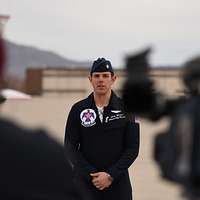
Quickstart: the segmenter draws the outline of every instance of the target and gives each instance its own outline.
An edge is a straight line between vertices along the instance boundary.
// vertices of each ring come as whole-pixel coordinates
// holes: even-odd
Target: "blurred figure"
[[[93,62],[90,73],[89,79],[94,91],[85,99],[80,101],[73,105],[68,117],[65,134],[65,151],[68,152],[69,158],[73,166],[75,178],[77,185],[81,183],[79,187],[83,188],[88,195],[88,200],[132,200],[132,190],[128,172],[128,169],[138,156],[139,148],[139,126],[135,121],[134,116],[129,116],[124,111],[124,106],[122,100],[113,92],[111,88],[115,81],[116,77],[112,68],[111,62],[103,58],[99,58]]]
[[[173,120],[174,124],[171,125],[170,133],[174,135],[176,139],[174,140],[177,154],[176,156],[175,165],[174,163],[176,173],[180,181],[182,181],[184,188],[184,192],[187,198],[193,200],[200,200],[200,58],[195,58],[185,63],[183,70],[183,80],[186,87],[188,96],[186,101],[177,108],[176,114]]]
[[[32,130],[21,127],[1,117],[0,118],[0,199],[5,200],[24,200],[66,200],[83,199],[75,195],[72,183],[72,172],[69,164],[65,162],[63,147],[51,138],[48,135],[44,130]],[[1,84],[3,79],[3,65],[5,59],[3,41],[0,37],[0,78]],[[2,95],[0,101],[2,103],[6,100]]]
[[[186,198],[192,200],[200,200],[200,120],[200,59],[198,58],[185,63],[182,78],[187,89],[187,96],[178,98],[173,100],[167,98],[158,91],[155,90],[154,84],[149,75],[149,65],[147,57],[150,52],[150,48],[144,51],[127,58],[127,62],[126,65],[128,73],[128,78],[124,86],[123,96],[127,111],[135,113],[152,121],[156,121],[165,116],[170,117],[170,126],[166,132],[158,134],[155,139],[154,153],[154,157],[160,167],[162,176],[167,179],[181,185]]]

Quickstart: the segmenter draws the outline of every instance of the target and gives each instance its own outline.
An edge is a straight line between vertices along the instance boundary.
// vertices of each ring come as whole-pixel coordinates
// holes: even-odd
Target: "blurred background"
[[[126,1],[118,0],[117,2],[113,0],[107,1],[88,0],[82,1],[74,0],[44,1],[34,0],[1,0],[0,17],[1,31],[5,39],[7,56],[5,76],[5,89],[11,89],[26,93],[29,97],[16,95],[5,102],[1,109],[2,115],[7,118],[15,121],[24,126],[33,127],[42,127],[48,129],[53,137],[63,144],[65,125],[69,110],[73,103],[87,96],[92,91],[87,78],[92,61],[100,56],[110,59],[116,71],[118,79],[113,89],[120,95],[122,86],[126,75],[124,68],[124,57],[129,53],[148,45],[152,45],[155,50],[151,58],[151,76],[154,80],[158,89],[168,96],[172,98],[182,95],[184,90],[181,80],[181,68],[184,62],[191,58],[200,56],[200,29],[198,25],[200,3],[196,1],[182,0],[172,1],[144,0]],[[133,186],[134,197],[138,200],[181,199],[179,187],[161,179],[159,171],[152,158],[153,139],[157,133],[168,125],[168,119],[164,119],[155,124],[139,118],[141,125],[141,137],[140,154],[137,160],[130,169],[131,179]]]

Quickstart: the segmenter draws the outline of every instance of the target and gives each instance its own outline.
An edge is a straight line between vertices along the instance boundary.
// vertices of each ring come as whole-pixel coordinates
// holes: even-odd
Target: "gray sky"
[[[10,14],[11,18],[6,26],[5,37],[14,42],[38,47],[42,49],[52,50],[70,59],[83,60],[93,60],[99,57],[105,57],[111,60],[116,67],[123,65],[124,61],[124,57],[126,54],[150,45],[154,46],[154,51],[151,58],[152,65],[179,65],[192,56],[200,54],[200,27],[199,23],[200,17],[200,1],[196,0],[100,0],[5,0],[0,0],[0,14]]]

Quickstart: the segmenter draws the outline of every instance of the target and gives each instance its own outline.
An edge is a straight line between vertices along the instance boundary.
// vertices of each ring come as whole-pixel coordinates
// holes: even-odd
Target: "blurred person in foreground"
[[[63,147],[54,140],[48,136],[47,132],[43,130],[32,130],[19,126],[12,122],[5,119],[1,115],[0,120],[0,199],[5,200],[43,200],[73,200],[77,199],[75,195],[76,195],[73,189],[72,182],[71,169],[64,159]],[[0,81],[2,84],[3,76],[3,67],[5,59],[5,52],[3,40],[4,39],[0,38]],[[1,105],[6,99],[0,94],[0,101]]]
[[[148,56],[151,49],[147,49],[147,50],[131,56],[127,58],[127,62],[126,65],[128,73],[128,77],[123,89],[123,98],[126,106],[126,110],[131,113],[134,113],[155,122],[163,117],[169,117],[170,121],[170,124],[168,128],[165,132],[156,135],[154,147],[154,157],[160,168],[162,177],[168,180],[179,184],[183,190],[183,196],[190,200],[200,200],[200,58],[193,59],[185,63],[182,73],[182,79],[187,90],[187,95],[173,99],[169,99],[160,92],[155,89],[154,84],[150,77],[149,70]]]
[[[200,58],[194,58],[184,64],[184,67],[182,73],[182,77],[184,84],[186,88],[187,94],[186,100],[182,104],[178,106],[174,115],[173,120],[169,129],[169,134],[173,135],[173,143],[170,143],[173,145],[176,152],[174,162],[172,166],[173,173],[179,183],[183,184],[183,194],[187,199],[194,200],[200,200]]]
[[[124,110],[123,102],[111,89],[116,79],[111,63],[107,60],[103,58],[99,58],[93,62],[90,73],[89,80],[93,88],[93,92],[85,99],[78,102],[73,105],[69,114],[66,127],[65,136],[65,151],[67,152],[74,171],[74,180],[79,188],[80,192],[87,193],[88,200],[109,200],[113,199],[120,200],[132,200],[132,190],[128,172],[128,169],[138,156],[139,148],[139,125],[136,123],[133,115],[127,115]]]

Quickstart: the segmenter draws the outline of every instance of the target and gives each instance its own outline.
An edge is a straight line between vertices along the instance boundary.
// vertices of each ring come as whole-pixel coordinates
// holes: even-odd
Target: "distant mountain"
[[[12,42],[8,41],[6,41],[5,46],[6,44],[7,57],[7,61],[6,65],[7,73],[19,77],[24,77],[26,69],[29,67],[35,68],[42,67],[66,67],[75,68],[73,67],[88,68],[91,64],[92,63],[88,61],[86,62],[80,62],[68,59],[61,56],[53,52],[39,49],[34,47],[16,44]]]

